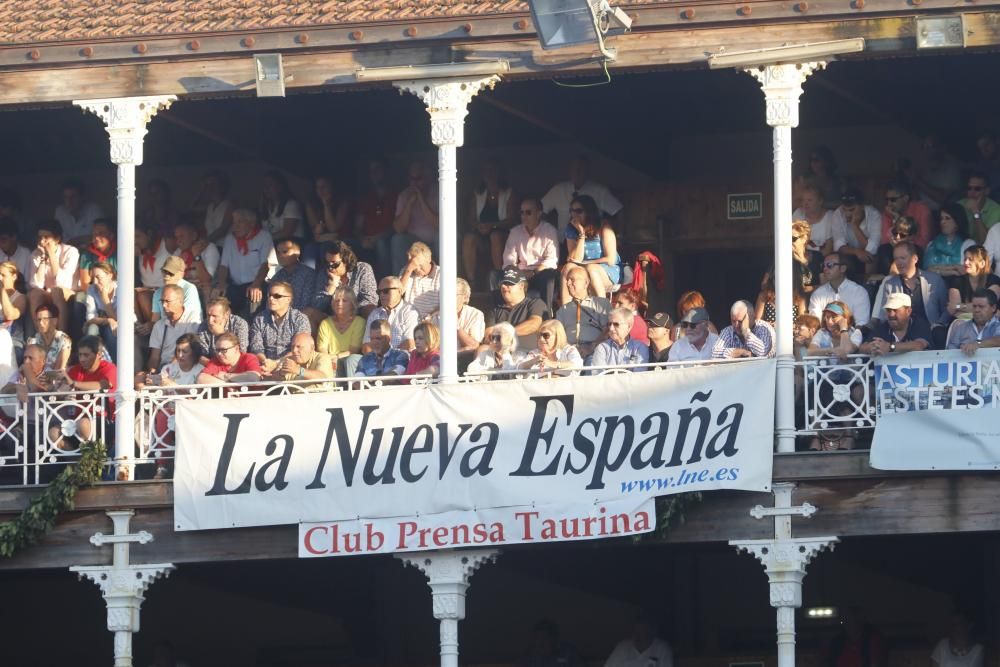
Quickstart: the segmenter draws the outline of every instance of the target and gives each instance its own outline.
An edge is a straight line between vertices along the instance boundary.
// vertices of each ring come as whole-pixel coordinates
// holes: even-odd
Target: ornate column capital
[[[76,100],[73,104],[98,116],[104,123],[110,138],[110,156],[113,163],[139,165],[143,159],[143,140],[148,122],[159,110],[168,108],[177,98],[172,95]]]
[[[462,551],[440,551],[418,554],[397,556],[405,565],[418,568],[426,576],[433,595],[433,612],[435,618],[461,620],[465,615],[465,594],[470,583],[471,576],[484,564],[494,562],[499,554],[499,550],[464,550]]]
[[[825,68],[826,61],[772,65],[747,68],[743,70],[758,80],[764,92],[766,101],[766,122],[773,127],[782,126],[797,127],[799,121],[798,100],[802,93],[802,83],[815,71]]]
[[[394,83],[401,93],[406,92],[413,94],[420,98],[426,106],[431,120],[431,136],[433,143],[437,146],[447,145],[462,146],[464,142],[464,121],[469,103],[475,95],[485,88],[493,88],[501,79],[496,74],[483,77],[464,77],[400,81]]]

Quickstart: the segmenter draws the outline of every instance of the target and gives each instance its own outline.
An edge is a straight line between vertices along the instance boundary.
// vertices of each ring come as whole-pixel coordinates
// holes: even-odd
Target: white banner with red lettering
[[[771,482],[775,361],[749,360],[648,372],[585,377],[389,387],[287,396],[177,401],[177,455],[174,484],[175,528],[183,530],[426,516],[458,511],[480,511],[499,508],[588,506],[624,499],[639,500],[675,493],[719,489],[768,490]]]

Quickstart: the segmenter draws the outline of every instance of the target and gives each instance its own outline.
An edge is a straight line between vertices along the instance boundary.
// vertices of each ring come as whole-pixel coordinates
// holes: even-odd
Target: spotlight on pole
[[[631,28],[632,20],[627,13],[619,8],[610,6],[608,0],[528,0],[529,5],[542,49],[549,50],[584,44],[595,44],[605,58],[612,60],[616,57],[615,50],[606,48],[603,37],[627,32]]]

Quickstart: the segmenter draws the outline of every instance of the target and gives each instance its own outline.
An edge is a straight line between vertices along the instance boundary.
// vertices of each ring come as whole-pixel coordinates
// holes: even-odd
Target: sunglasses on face
[[[693,329],[697,327],[699,323],[684,322],[680,322],[682,323],[679,323],[680,328],[685,329]]]
[[[272,293],[268,295],[270,299],[277,300],[279,300],[290,297],[290,295],[279,294],[275,293]]]
[[[543,332],[539,334],[539,337],[544,340],[548,340],[552,338],[552,336],[551,332]]]
[[[823,267],[824,268],[828,269],[832,269],[836,267],[841,265],[841,263],[837,262],[824,262]]]
[[[901,239],[909,237],[910,235],[909,233],[901,232],[895,232],[892,234],[892,238],[897,239]]]
[[[176,275],[176,273],[166,270],[161,270],[161,274],[167,277],[172,277]]]
[[[498,334],[495,334],[490,336],[490,341],[493,343],[498,343],[502,342],[502,336]]]
[[[335,269],[339,268],[342,264],[342,261],[330,261],[332,262],[327,262],[327,268],[330,269]]]

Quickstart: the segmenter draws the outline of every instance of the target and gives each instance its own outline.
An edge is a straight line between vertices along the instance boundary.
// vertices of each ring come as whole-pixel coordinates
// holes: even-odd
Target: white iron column
[[[442,382],[455,382],[457,378],[457,316],[456,293],[458,236],[457,231],[457,148],[464,144],[464,122],[469,102],[482,88],[492,88],[500,79],[496,74],[484,77],[467,77],[402,81],[393,83],[399,89],[416,95],[426,104],[431,121],[431,139],[438,148],[439,184],[439,246],[438,250],[440,273],[440,378]]]
[[[459,646],[458,631],[458,622],[465,617],[465,599],[471,576],[483,564],[494,561],[500,553],[496,550],[462,550],[458,551],[436,551],[396,557],[408,565],[419,568],[427,578],[432,592],[432,603],[433,615],[440,623],[440,667],[458,667]]]
[[[764,91],[766,103],[766,122],[773,128],[774,212],[774,244],[776,332],[775,350],[777,359],[776,398],[776,417],[777,451],[783,453],[795,452],[794,397],[794,343],[792,325],[793,302],[792,293],[792,171],[791,129],[799,124],[799,98],[802,92],[802,84],[813,71],[825,67],[825,62],[774,65],[752,68],[745,70],[759,81]]]
[[[140,610],[146,588],[158,578],[168,576],[176,567],[170,563],[138,565],[129,563],[129,545],[133,542],[145,544],[153,540],[153,536],[145,530],[129,535],[129,523],[134,514],[132,510],[106,512],[114,524],[114,535],[94,534],[90,539],[91,543],[99,547],[105,544],[113,544],[113,558],[111,566],[77,566],[68,568],[82,578],[87,577],[100,587],[107,604],[107,629],[114,633],[114,667],[132,667],[132,634],[140,631]]]
[[[116,409],[115,452],[118,479],[131,479],[133,468],[128,462],[134,454],[135,413],[134,360],[135,296],[135,167],[143,162],[143,140],[149,120],[161,109],[168,108],[176,96],[148,96],[74,101],[74,104],[98,116],[104,123],[110,138],[110,158],[117,166],[117,269],[118,279],[116,317],[118,324],[116,359],[118,374],[118,397]]]
[[[802,583],[806,573],[806,567],[814,556],[825,549],[832,550],[839,539],[833,536],[806,538],[791,538],[791,516],[796,515],[809,517],[817,511],[816,507],[808,503],[795,507],[791,506],[791,497],[795,484],[777,483],[773,485],[774,507],[755,506],[749,513],[756,519],[774,516],[775,534],[774,540],[729,541],[731,545],[754,556],[765,566],[770,588],[770,604],[777,609],[777,633],[778,667],[795,667],[795,610],[802,605]]]

